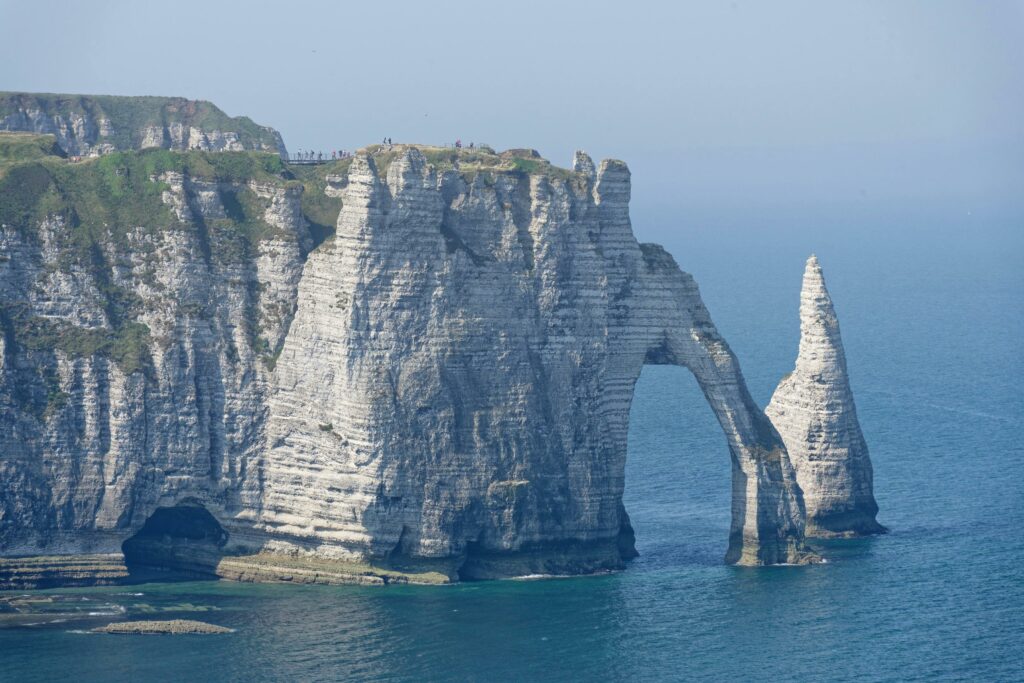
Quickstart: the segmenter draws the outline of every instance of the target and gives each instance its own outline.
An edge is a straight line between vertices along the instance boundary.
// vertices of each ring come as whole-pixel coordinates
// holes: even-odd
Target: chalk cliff
[[[178,150],[229,151],[272,151],[286,157],[287,153],[281,136],[273,129],[255,124],[246,117],[231,117],[209,102],[170,97],[134,97],[0,92],[0,130],[55,135],[58,144],[69,156],[93,156],[109,152],[155,147]]]
[[[878,509],[873,493],[873,471],[866,443],[861,430],[849,384],[845,355],[838,322],[817,258],[812,255],[807,262],[802,285],[800,308],[801,339],[795,369],[780,382],[766,411],[785,443],[804,495],[807,517],[806,534],[816,536],[847,536],[880,533],[886,531],[876,520]]]
[[[139,562],[183,564],[237,578],[286,575],[296,580],[445,580],[617,568],[634,555],[632,530],[622,500],[629,409],[634,385],[643,364],[678,364],[693,371],[725,433],[733,471],[732,525],[726,561],[746,565],[804,562],[804,501],[782,439],[747,391],[737,360],[712,323],[695,283],[660,246],[636,243],[629,221],[630,174],[624,163],[577,155],[573,170],[558,169],[528,151],[452,150],[403,146],[375,149],[315,170],[290,169],[269,153],[119,152],[79,164],[49,157],[0,170],[0,556],[97,554],[104,566],[123,549]],[[333,235],[318,229],[330,217]]]

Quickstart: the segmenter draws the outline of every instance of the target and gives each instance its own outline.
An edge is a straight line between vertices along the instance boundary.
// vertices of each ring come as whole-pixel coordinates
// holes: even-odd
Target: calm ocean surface
[[[490,582],[446,587],[311,587],[202,582],[40,592],[40,611],[101,613],[62,623],[0,628],[0,681],[266,681],[369,680],[414,681],[727,680],[1024,681],[1024,359],[1024,249],[1012,225],[980,235],[970,226],[925,238],[882,229],[866,237],[788,235],[783,239],[663,238],[683,268],[695,274],[718,326],[737,352],[754,396],[764,406],[780,376],[792,368],[798,336],[797,305],[803,261],[812,249],[818,253],[840,317],[857,404],[875,467],[875,491],[889,536],[825,546],[829,564],[814,567],[746,569],[723,566],[729,521],[729,464],[724,438],[689,373],[678,368],[646,368],[637,386],[631,423],[626,499],[641,556],[620,574],[568,579]],[[226,636],[104,636],[74,632],[107,622],[121,612],[137,618],[196,618],[238,629]]]

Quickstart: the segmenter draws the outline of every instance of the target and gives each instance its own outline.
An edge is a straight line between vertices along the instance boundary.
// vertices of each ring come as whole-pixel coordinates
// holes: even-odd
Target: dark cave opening
[[[229,535],[212,514],[199,503],[184,502],[175,506],[157,508],[137,533],[122,543],[122,550],[128,571],[135,574],[149,571],[172,572],[189,575],[214,576]]]

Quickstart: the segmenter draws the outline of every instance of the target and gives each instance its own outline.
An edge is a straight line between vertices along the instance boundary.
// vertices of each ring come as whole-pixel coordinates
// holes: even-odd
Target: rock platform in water
[[[93,633],[120,634],[200,634],[204,635],[232,633],[233,629],[193,620],[174,619],[176,620],[157,620],[117,622],[92,629]]]

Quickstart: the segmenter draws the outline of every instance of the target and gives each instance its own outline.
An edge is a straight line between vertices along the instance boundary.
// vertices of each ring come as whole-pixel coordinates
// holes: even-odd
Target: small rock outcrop
[[[120,622],[113,623],[106,626],[92,629],[94,633],[151,635],[162,634],[180,635],[184,634],[195,635],[206,635],[232,633],[233,629],[203,622],[192,620],[176,619],[174,620],[155,620]]]
[[[801,337],[795,369],[780,382],[766,411],[784,441],[804,496],[807,517],[806,532],[807,536],[836,537],[882,533],[886,530],[876,520],[878,509],[873,493],[873,472],[867,446],[860,427],[848,378],[845,355],[838,322],[817,258],[813,254],[807,262],[802,285],[800,311]]]

